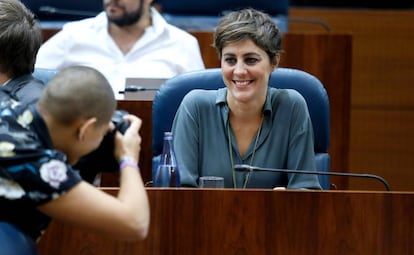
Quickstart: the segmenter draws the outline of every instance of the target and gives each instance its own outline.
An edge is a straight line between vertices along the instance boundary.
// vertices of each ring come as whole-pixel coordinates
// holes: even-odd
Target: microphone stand
[[[377,175],[369,174],[348,173],[334,172],[311,171],[307,170],[294,170],[284,169],[264,168],[252,166],[245,164],[235,164],[234,167],[235,171],[248,172],[281,172],[286,173],[309,174],[319,175],[338,176],[355,177],[364,178],[369,178],[374,179],[379,181],[383,184],[387,191],[390,191],[390,187],[387,181],[383,178]]]

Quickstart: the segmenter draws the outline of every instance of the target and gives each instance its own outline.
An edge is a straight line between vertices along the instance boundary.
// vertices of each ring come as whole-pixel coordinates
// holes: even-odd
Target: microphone
[[[247,165],[248,164],[235,164],[234,167],[235,171],[244,172],[278,172],[283,173],[306,174],[320,175],[339,176],[354,177],[365,178],[369,178],[377,180],[381,182],[384,186],[387,191],[390,191],[390,187],[387,181],[383,178],[377,175],[369,174],[346,173],[338,172],[327,172],[317,171],[301,170],[281,169],[269,168],[265,168]]]
[[[145,91],[156,91],[160,89],[156,88],[150,88],[137,85],[127,85],[123,91],[119,91],[120,94],[122,94],[126,92],[130,92]]]
[[[57,8],[50,6],[42,6],[40,7],[39,8],[39,12],[51,14],[59,14],[75,16],[84,17],[92,17],[97,15],[98,13],[86,11],[78,10],[73,10]]]

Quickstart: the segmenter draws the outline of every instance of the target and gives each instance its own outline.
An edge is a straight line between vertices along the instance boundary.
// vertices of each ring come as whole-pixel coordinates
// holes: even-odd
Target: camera
[[[124,116],[130,114],[126,111],[122,110],[116,110],[113,114],[111,121],[115,125],[115,129],[123,134],[125,133],[129,126],[129,122],[127,121],[123,118]]]
[[[81,158],[73,167],[74,169],[79,171],[79,173],[84,180],[92,184],[96,176],[100,172],[119,172],[119,166],[117,161],[114,156],[115,140],[115,135],[118,130],[123,135],[128,128],[130,123],[122,117],[129,114],[127,111],[121,110],[116,110],[113,114],[111,120],[115,127],[115,129],[107,133],[104,137],[101,143],[97,149],[86,155]]]

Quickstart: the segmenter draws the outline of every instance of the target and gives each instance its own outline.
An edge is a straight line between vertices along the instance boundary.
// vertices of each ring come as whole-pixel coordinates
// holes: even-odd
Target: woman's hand
[[[134,158],[138,163],[141,146],[141,136],[138,134],[142,124],[142,120],[134,115],[129,114],[124,116],[124,119],[127,120],[130,124],[128,128],[123,135],[119,132],[116,133],[115,140],[115,156],[119,162],[122,157],[126,156]]]

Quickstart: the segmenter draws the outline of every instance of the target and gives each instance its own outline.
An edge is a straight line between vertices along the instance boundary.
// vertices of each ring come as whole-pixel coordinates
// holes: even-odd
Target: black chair
[[[28,236],[22,232],[13,225],[7,222],[0,222],[0,255],[39,255],[37,248],[36,243]]]
[[[307,103],[311,118],[314,132],[314,143],[315,158],[318,171],[330,171],[330,157],[328,151],[330,143],[330,116],[329,101],[327,93],[323,85],[317,78],[310,74],[299,70],[287,68],[278,68],[272,73],[270,81],[270,86],[278,88],[289,88],[294,89],[303,95]],[[156,158],[162,153],[163,139],[164,132],[171,130],[173,119],[183,97],[190,91],[194,89],[217,89],[225,86],[222,77],[220,68],[214,68],[201,71],[191,72],[178,75],[168,80],[162,85],[156,94],[153,103],[152,124],[153,146],[153,173],[156,168],[158,163]],[[323,189],[329,189],[330,185],[329,175],[320,175],[319,179]]]

